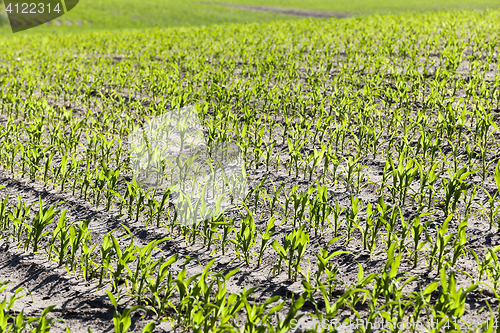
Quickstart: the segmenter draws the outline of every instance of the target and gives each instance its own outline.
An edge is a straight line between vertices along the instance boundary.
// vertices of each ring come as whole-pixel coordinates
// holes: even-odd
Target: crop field
[[[142,30],[98,31],[83,33],[13,35],[0,39],[0,291],[0,332],[165,332],[499,332],[500,302],[500,9],[393,14],[346,18],[287,20],[274,22]],[[200,160],[239,170],[241,191],[221,192],[231,200],[226,206],[216,197],[218,182],[204,182],[203,189],[191,198],[183,196],[186,177]],[[184,120],[177,124],[180,145],[176,156],[168,155],[152,134],[178,117]],[[203,198],[209,191],[213,195],[211,203]]]
[[[332,13],[352,15],[363,15],[377,13],[382,14],[386,14],[398,12],[414,12],[450,9],[475,9],[498,8],[500,4],[496,1],[488,0],[443,0],[439,1],[425,0],[392,1],[384,0],[378,1],[368,0],[213,0],[214,3],[223,3],[235,5],[260,6],[269,7],[287,8],[310,11],[319,11],[328,13]]]
[[[77,32],[97,30],[136,29],[143,29],[159,27],[173,27],[182,26],[241,23],[258,22],[267,22],[279,19],[283,20],[297,18],[294,16],[277,13],[261,11],[252,11],[205,3],[195,0],[144,0],[140,2],[132,0],[95,0],[89,1],[81,0],[79,4],[70,12],[62,17],[42,26],[25,32],[29,34],[46,33]],[[0,33],[10,33],[10,28],[5,14],[4,5],[0,2]]]
[[[452,9],[476,9],[499,8],[498,0],[459,0],[433,1],[421,1],[413,0],[409,1],[331,0],[226,0],[143,0],[139,2],[132,0],[81,0],[79,5],[66,15],[47,24],[25,32],[29,34],[46,33],[77,32],[97,30],[138,29],[190,26],[205,26],[215,24],[227,24],[259,22],[263,23],[272,21],[297,19],[297,16],[341,17],[356,15],[364,15],[378,13],[390,13],[406,11],[422,11]],[[0,1],[0,33],[9,34],[10,30],[2,1]]]

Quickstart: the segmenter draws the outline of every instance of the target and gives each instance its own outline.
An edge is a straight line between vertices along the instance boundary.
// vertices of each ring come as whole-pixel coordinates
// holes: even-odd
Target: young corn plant
[[[282,309],[284,305],[279,296],[275,296],[268,299],[260,305],[257,305],[255,299],[252,305],[248,299],[248,295],[253,292],[255,288],[252,288],[240,294],[245,307],[246,313],[246,320],[245,325],[241,328],[246,332],[264,332],[267,330],[268,326],[272,325],[270,317]]]
[[[401,210],[398,206],[394,208],[390,208],[391,212],[390,216],[386,216],[382,221],[385,227],[386,231],[385,238],[385,242],[388,249],[393,243],[393,242],[397,242],[398,238],[398,234],[396,230],[398,218],[398,212],[399,210],[401,216]]]
[[[8,232],[10,228],[9,223],[12,218],[11,217],[8,210],[10,208],[7,202],[8,202],[8,196],[2,200],[0,200],[0,234],[1,238],[7,237],[8,239]],[[3,188],[5,187],[0,187],[0,191]],[[7,235],[4,234],[7,233]]]
[[[98,245],[97,243],[92,245],[91,238],[90,234],[88,236],[81,245],[81,250],[79,262],[80,267],[80,271],[83,275],[85,282],[90,281],[97,273],[99,266],[97,262],[95,261],[98,255],[95,250]]]
[[[466,231],[468,220],[464,219],[459,225],[453,245],[453,254],[451,263],[451,267],[455,268],[457,262],[459,258],[463,256],[467,258],[467,254],[468,250],[466,246],[468,242],[465,231]]]
[[[309,219],[311,226],[314,230],[315,236],[318,236],[318,229],[321,236],[322,235],[327,225],[327,220],[330,215],[332,211],[332,207],[328,203],[328,197],[327,187],[318,185],[316,195],[313,199],[308,202],[307,210],[309,214]]]
[[[27,251],[31,245],[34,253],[38,253],[39,244],[41,240],[50,234],[49,230],[44,232],[44,231],[48,225],[52,223],[55,217],[60,211],[55,209],[56,206],[44,207],[43,206],[41,198],[39,198],[39,210],[33,219],[32,224],[26,224],[26,229],[27,237],[23,240],[24,246],[25,251]]]
[[[305,226],[301,226],[287,235],[282,237],[281,244],[276,240],[271,244],[279,258],[277,265],[273,268],[273,272],[277,269],[279,273],[282,266],[282,262],[285,262],[288,268],[288,279],[292,279],[292,274],[295,280],[300,270],[300,264],[306,249],[307,244],[309,241],[309,234],[305,232]]]
[[[360,210],[362,209],[363,203],[361,199],[353,196],[351,196],[351,207],[348,212],[346,221],[347,231],[346,243],[349,243],[354,238],[351,238],[351,234],[355,229],[359,228],[359,219],[358,215]]]
[[[497,252],[500,251],[500,246],[495,246],[497,247],[484,249],[487,251],[484,260],[481,261],[478,257],[476,253],[472,252],[472,253],[476,260],[478,273],[478,283],[484,284],[490,288],[494,293],[498,293],[498,288],[500,284],[500,262],[498,257]],[[484,274],[488,279],[489,283],[485,283],[482,278]]]
[[[362,235],[363,245],[363,249],[366,250],[368,246],[368,237],[373,229],[374,227],[374,220],[375,212],[373,211],[371,203],[368,203],[366,211],[366,216],[364,229],[362,226],[358,225],[358,227]]]
[[[455,326],[456,319],[460,319],[463,315],[465,311],[465,301],[468,294],[478,288],[478,284],[472,284],[465,289],[463,288],[457,288],[456,273],[452,268],[449,273],[446,271],[446,267],[442,267],[440,273],[441,291],[437,302],[430,308],[433,320],[437,323],[436,327],[430,328],[430,332],[441,332],[445,326],[451,323]],[[457,327],[450,327],[453,329],[457,329]]]
[[[330,227],[333,231],[334,237],[338,236],[341,219],[340,218],[343,213],[346,209],[345,207],[340,208],[339,202],[337,201],[335,202],[335,206],[334,208],[332,207],[333,224],[329,222]]]
[[[319,254],[317,252],[316,256],[318,260],[317,264],[318,268],[315,275],[315,280],[317,288],[324,287],[328,290],[328,295],[333,298],[333,292],[337,285],[343,283],[336,277],[339,271],[337,265],[334,266],[331,260],[335,257],[344,254],[350,254],[346,251],[337,251],[330,253],[326,248],[322,248]],[[327,278],[324,282],[321,276],[326,275]],[[332,239],[331,244],[332,242],[339,239]]]
[[[422,236],[422,232],[426,231],[431,221],[426,222],[422,223],[421,220],[422,217],[427,216],[424,214],[418,216],[412,221],[411,232],[411,236],[413,240],[413,247],[412,251],[413,261],[413,268],[417,267],[418,262],[419,258],[419,254],[422,250],[422,248],[426,246],[427,241]]]
[[[319,151],[314,148],[314,150],[313,155],[310,155],[310,161],[307,162],[307,168],[305,168],[305,171],[308,171],[309,175],[309,181],[311,181],[313,176],[313,174],[316,169],[320,164],[321,160],[322,161],[325,154],[326,147],[323,143],[322,149]]]
[[[153,251],[158,250],[156,247],[159,244],[165,241],[166,239],[161,240],[156,240],[149,243],[143,247],[136,246],[137,259],[135,271],[128,266],[126,267],[127,271],[127,288],[131,295],[137,298],[137,303],[140,304],[142,303],[142,296],[146,290],[147,282],[151,269],[151,266],[155,263],[151,258]]]
[[[5,296],[0,303],[0,331],[7,333],[24,332],[28,330],[32,332],[49,332],[53,325],[63,320],[53,319],[55,318],[47,318],[47,314],[55,308],[55,304],[44,309],[40,317],[28,317],[24,315],[24,309],[22,310],[16,315],[13,307],[16,301],[26,296],[29,292],[25,294],[20,294],[23,292],[23,288],[19,288],[14,291],[14,294],[9,297]],[[0,293],[4,292],[12,281],[5,281],[0,283]]]
[[[399,158],[399,162],[397,167],[395,166],[393,161],[391,157],[388,158],[392,171],[392,185],[390,185],[392,198],[393,202],[398,202],[401,206],[405,205],[408,195],[408,191],[418,172],[418,166],[416,162],[412,159],[407,160],[405,156],[401,155]]]
[[[11,221],[12,225],[10,233],[10,237],[14,240],[21,246],[22,235],[26,232],[26,225],[25,221],[29,218],[32,205],[27,206],[18,194],[18,202],[17,206],[12,208],[8,215],[8,220]],[[3,200],[6,205],[8,197]]]
[[[150,305],[153,311],[160,316],[166,312],[171,303],[171,298],[174,294],[176,285],[174,281],[174,276],[171,267],[178,259],[178,255],[176,254],[167,259],[163,257],[155,261],[150,266],[148,264],[149,272],[145,272],[147,281],[147,289],[150,294],[149,298],[148,296],[132,294],[133,298],[138,297],[139,304],[142,299],[145,304]]]
[[[243,257],[247,266],[250,266],[250,259],[251,255],[256,243],[257,234],[256,230],[255,221],[253,215],[247,207],[246,208],[247,214],[245,218],[241,220],[240,230],[237,233],[234,229],[234,239],[228,239],[236,246],[236,253],[239,260],[240,260],[241,256]]]
[[[366,181],[365,174],[362,173],[363,167],[362,163],[360,161],[362,157],[357,157],[353,158],[350,156],[346,159],[346,167],[341,165],[344,174],[342,179],[347,190],[349,192],[353,194],[358,194],[362,187],[362,183],[365,179]]]
[[[259,229],[260,235],[261,233],[261,238],[258,255],[258,262],[257,266],[260,267],[262,260],[262,258],[267,248],[272,237],[275,233],[271,231],[274,227],[275,222],[276,218],[274,217],[268,221],[265,231]]]
[[[270,215],[273,216],[276,209],[280,203],[279,199],[281,192],[285,190],[284,189],[285,183],[282,183],[277,190],[274,184],[271,179],[271,182],[273,186],[273,191],[272,196],[266,193],[266,196],[269,204],[270,210]]]
[[[305,299],[304,295],[300,295],[296,301],[293,296],[290,305],[288,312],[283,320],[279,317],[277,312],[275,313],[276,317],[275,316],[276,324],[272,325],[268,325],[268,330],[273,331],[277,333],[284,333],[288,332],[293,328],[293,324],[298,322],[299,319],[304,316],[303,314],[299,315],[297,313],[302,307],[305,303]]]
[[[113,315],[114,333],[127,333],[132,323],[131,317],[131,313],[140,310],[146,311],[146,309],[140,305],[136,305],[132,307],[126,307],[122,313],[119,312],[118,307],[118,303],[115,297],[110,291],[106,290],[109,298],[115,309]],[[152,322],[145,327],[142,332],[144,333],[148,332],[152,332],[156,326],[154,322]]]
[[[452,175],[449,181],[444,179],[442,181],[442,185],[444,189],[444,199],[441,204],[442,204],[443,213],[447,216],[447,215],[455,213],[457,204],[458,204],[460,198],[464,191],[466,192],[466,184],[465,179],[473,172],[467,172],[467,169],[464,167],[457,172]]]
[[[405,279],[404,276],[398,277],[398,271],[402,257],[402,253],[400,252],[396,255],[395,250],[398,244],[394,243],[390,247],[387,252],[388,256],[383,273],[381,275],[373,277],[375,281],[371,296],[371,303],[370,308],[374,309],[378,308],[377,304],[379,297],[383,297],[384,302],[379,309],[380,314],[384,319],[388,319],[391,324],[397,324],[401,322],[406,311],[406,307],[401,307],[401,301],[404,295],[403,290],[404,286],[417,279],[415,276]]]
[[[296,228],[298,221],[301,225],[303,220],[306,206],[310,200],[311,195],[314,191],[314,187],[310,187],[308,190],[298,194],[294,191],[289,195],[291,196],[294,210],[293,223],[293,227]]]
[[[381,237],[379,232],[382,226],[386,225],[387,214],[388,208],[384,202],[382,197],[380,197],[377,206],[378,215],[376,219],[370,227],[370,240],[368,246],[370,252],[370,256],[373,256],[377,243]],[[370,223],[367,221],[368,225]]]
[[[481,204],[483,210],[483,214],[488,216],[489,224],[490,225],[489,229],[491,230],[496,220],[498,220],[498,229],[500,229],[500,219],[497,218],[500,211],[500,205],[497,204],[498,200],[500,197],[500,161],[495,170],[494,177],[496,188],[495,192],[492,194],[487,190],[483,186],[482,188],[487,197],[486,203],[488,204],[485,208],[485,205]]]
[[[100,254],[99,275],[99,286],[103,286],[103,280],[105,276],[108,272],[110,268],[111,260],[115,254],[113,251],[113,242],[111,232],[104,236],[101,246],[99,250]]]
[[[84,251],[81,249],[82,245],[89,243],[91,235],[90,231],[88,227],[90,220],[85,220],[80,224],[76,225],[72,225],[69,229],[69,242],[70,250],[68,254],[68,259],[66,263],[66,270],[68,271],[68,275],[71,269],[77,277],[76,270],[79,265],[77,261],[78,260],[77,255],[78,251]]]
[[[55,229],[51,240],[47,249],[49,262],[52,258],[53,251],[55,255],[55,260],[58,264],[58,266],[62,266],[65,262],[70,248],[69,227],[67,225],[67,221],[66,217],[67,211],[64,211],[60,216],[59,221]],[[55,244],[57,240],[59,244]]]
[[[113,288],[113,291],[117,291],[119,287],[125,281],[125,272],[130,270],[129,265],[134,262],[137,256],[136,253],[136,247],[133,242],[133,237],[130,231],[124,226],[127,232],[130,237],[130,242],[128,246],[122,251],[118,239],[111,235],[110,236],[112,244],[113,249],[116,257],[116,265],[108,264],[107,270],[109,272]]]
[[[432,270],[433,263],[437,263],[437,271],[440,273],[446,258],[446,255],[452,251],[450,247],[453,243],[452,242],[456,235],[457,234],[453,233],[447,235],[449,223],[452,219],[453,215],[449,215],[440,227],[436,227],[436,239],[434,243],[430,237],[431,236],[427,236],[429,243],[433,245],[431,250],[429,254],[429,270]]]

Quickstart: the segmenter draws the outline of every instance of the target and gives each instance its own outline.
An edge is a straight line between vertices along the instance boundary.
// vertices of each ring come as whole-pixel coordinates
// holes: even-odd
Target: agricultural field
[[[376,332],[499,332],[500,300],[500,132],[500,9],[473,9],[322,19],[285,20],[276,22],[192,27],[51,34],[17,34],[0,39],[0,298],[0,331],[73,332]],[[183,181],[199,160],[240,170],[242,191],[221,192],[231,198],[228,205],[203,199],[207,191],[215,193],[218,182],[205,182],[202,192],[187,200],[188,215],[181,207]],[[165,154],[163,137],[152,135],[171,122],[178,131],[176,154]]]
[[[97,30],[140,29],[188,26],[199,26],[215,24],[247,23],[254,22],[269,22],[279,19],[284,20],[297,18],[296,16],[264,11],[251,11],[225,6],[200,3],[196,0],[146,0],[139,2],[131,0],[106,0],[95,0],[89,1],[81,0],[79,4],[71,11],[65,15],[45,25],[26,31],[26,34],[77,32]],[[10,28],[5,14],[4,5],[0,3],[0,33],[10,34]]]
[[[131,0],[82,0],[73,10],[62,17],[35,29],[27,30],[24,34],[77,32],[99,30],[140,29],[173,27],[202,26],[217,24],[233,24],[258,22],[262,23],[280,20],[293,20],[300,16],[307,17],[341,17],[359,15],[370,15],[376,13],[394,13],[408,11],[431,11],[449,9],[478,9],[499,8],[500,4],[495,0],[459,0],[435,1],[403,1],[335,0],[275,0],[271,1],[251,0],[201,0],[144,0],[139,2]],[[3,3],[0,0],[0,33],[6,34],[10,33]]]
[[[435,1],[427,0],[389,1],[385,0],[381,1],[361,0],[262,0],[213,0],[213,3],[217,3],[230,4],[236,6],[250,6],[256,8],[268,9],[270,7],[308,11],[314,11],[328,13],[335,15],[371,15],[375,13],[381,14],[385,14],[405,12],[414,12],[444,10],[498,8],[500,4],[496,1],[486,0],[447,0]]]

